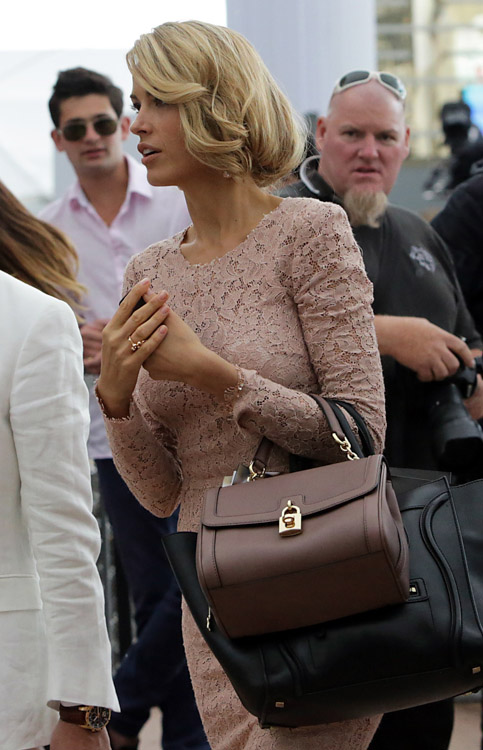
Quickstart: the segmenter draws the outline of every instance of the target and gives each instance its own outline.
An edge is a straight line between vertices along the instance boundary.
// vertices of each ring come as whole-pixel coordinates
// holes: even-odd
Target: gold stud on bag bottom
[[[328,418],[334,438],[349,461],[276,476],[266,476],[265,470],[270,444],[265,441],[249,468],[241,467],[235,474],[233,485],[209,490],[206,495],[197,547],[197,566],[200,583],[218,628],[230,638],[258,635],[308,626],[405,601],[409,594],[408,549],[401,517],[384,458],[380,454],[359,458],[354,435],[347,436],[329,402],[319,397],[314,397]]]

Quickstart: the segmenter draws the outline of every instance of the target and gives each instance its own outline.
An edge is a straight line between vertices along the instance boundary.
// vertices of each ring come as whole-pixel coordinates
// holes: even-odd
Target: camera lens
[[[442,381],[438,383],[432,383],[428,385],[427,403],[433,451],[440,469],[454,472],[465,471],[483,463],[483,431],[479,423],[471,418],[465,406],[458,386],[450,382]]]

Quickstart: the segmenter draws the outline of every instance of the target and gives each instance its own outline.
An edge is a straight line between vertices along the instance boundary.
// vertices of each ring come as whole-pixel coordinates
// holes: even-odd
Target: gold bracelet
[[[243,372],[239,366],[235,365],[237,372],[237,384],[227,387],[224,391],[224,402],[228,404],[234,403],[240,396],[243,389],[245,385],[245,381],[244,377]]]

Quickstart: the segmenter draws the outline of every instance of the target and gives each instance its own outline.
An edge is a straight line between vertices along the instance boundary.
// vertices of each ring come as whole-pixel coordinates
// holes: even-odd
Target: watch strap
[[[80,726],[80,727],[94,732],[102,730],[110,720],[111,713],[110,709],[103,707],[87,705],[65,706],[61,704],[59,708],[59,716],[62,721]]]

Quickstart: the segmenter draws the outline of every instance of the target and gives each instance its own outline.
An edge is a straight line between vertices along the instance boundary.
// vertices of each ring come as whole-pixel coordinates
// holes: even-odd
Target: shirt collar
[[[71,208],[75,208],[81,206],[85,207],[89,203],[81,187],[78,178],[67,190],[66,194],[66,198]]]
[[[318,169],[319,155],[314,155],[306,159],[300,167],[299,175],[301,180],[307,189],[316,197],[320,200],[333,202],[339,205],[343,205],[342,201],[320,174],[317,170]]]
[[[132,195],[137,194],[151,200],[153,193],[153,188],[147,181],[145,168],[130,155],[125,153],[128,170],[128,183],[125,204],[129,205]],[[68,188],[66,196],[71,207],[88,206],[89,202],[81,187],[78,179]]]

